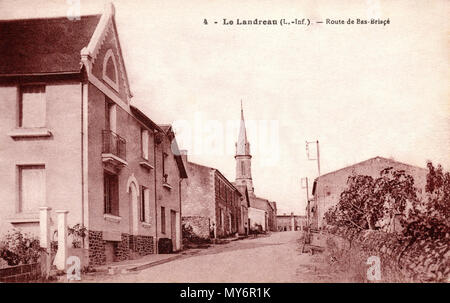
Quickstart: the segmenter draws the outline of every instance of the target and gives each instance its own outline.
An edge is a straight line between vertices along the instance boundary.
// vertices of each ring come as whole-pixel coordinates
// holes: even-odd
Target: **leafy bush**
[[[402,227],[402,236],[413,241],[419,239],[450,240],[450,172],[444,172],[440,164],[436,169],[431,162],[427,163],[428,171],[425,191],[427,196],[423,199],[419,199],[414,186],[414,178],[401,170],[395,170],[388,168],[382,170],[379,177],[375,179],[369,176],[359,175],[353,175],[348,178],[348,187],[341,194],[338,204],[328,210],[325,214],[325,220],[333,229],[350,231],[354,234],[364,230],[377,230],[392,231],[391,227],[395,217],[399,216]]]
[[[427,195],[425,200],[414,204],[407,217],[402,223],[404,230],[404,235],[413,240],[426,238],[435,240],[438,239],[444,239],[448,242],[450,239],[450,172],[443,172],[442,165],[438,165],[436,169],[430,161],[427,165],[429,171],[427,175],[427,181],[425,190]]]
[[[23,233],[19,230],[14,229],[6,234],[0,241],[0,257],[6,261],[9,266],[34,263],[38,261],[40,257],[41,249],[39,244],[39,240],[35,237],[31,235]]]
[[[183,240],[184,240],[190,243],[202,244],[211,242],[208,240],[210,239],[205,239],[198,236],[194,233],[193,228],[191,225],[187,224],[182,224],[182,234]]]
[[[81,248],[82,246],[82,241],[83,243],[85,236],[86,238],[86,234],[87,228],[80,224],[77,224],[72,227],[68,227],[68,235],[71,235],[72,237],[72,244],[73,248]]]
[[[408,204],[411,205],[416,204],[417,198],[413,177],[407,174],[402,170],[394,170],[391,166],[380,171],[380,177],[374,179],[370,176],[360,175],[351,175],[348,179],[348,188],[341,193],[339,201],[337,205],[329,209],[325,214],[325,219],[328,224],[340,227],[359,230],[375,230],[382,229],[388,231],[392,228],[394,219],[396,215],[405,215],[405,210]]]

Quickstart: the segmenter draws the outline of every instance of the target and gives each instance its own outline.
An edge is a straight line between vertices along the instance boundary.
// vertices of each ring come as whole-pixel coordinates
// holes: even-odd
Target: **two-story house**
[[[175,250],[181,249],[181,231],[180,180],[187,177],[180,155],[174,153],[170,146],[177,146],[171,129],[159,126],[131,104],[131,93],[115,20],[115,9],[111,3],[102,15],[81,16],[79,20],[70,20],[66,17],[54,18],[0,21],[0,149],[0,208],[0,233],[4,232],[14,227],[33,232],[39,231],[39,207],[51,207],[52,228],[56,229],[56,210],[68,210],[68,225],[82,224],[89,231],[82,246],[89,252],[89,264],[101,264],[156,252],[157,240],[162,237],[172,239]]]
[[[247,208],[248,202],[248,196],[242,195],[238,189],[217,169],[188,161],[186,152],[182,156],[189,178],[183,183],[182,194],[182,220],[184,225],[193,227],[193,231],[198,237],[206,239],[219,238],[235,235],[236,233],[245,234],[248,220]]]

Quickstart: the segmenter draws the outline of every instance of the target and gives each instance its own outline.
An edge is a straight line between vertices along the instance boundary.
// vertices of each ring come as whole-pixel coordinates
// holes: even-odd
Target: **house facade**
[[[306,216],[294,215],[294,212],[289,215],[285,214],[281,215],[277,215],[277,225],[278,231],[290,231],[305,230],[307,226],[307,220]]]
[[[59,18],[0,21],[0,34],[9,41],[0,45],[0,133],[0,180],[3,185],[0,190],[2,212],[0,216],[0,229],[2,233],[12,228],[37,233],[39,229],[39,207],[51,207],[51,229],[57,230],[55,210],[68,210],[68,225],[81,224],[87,228],[88,234],[82,246],[88,251],[90,265],[97,265],[157,252],[158,238],[171,238],[175,250],[181,249],[181,180],[187,177],[180,155],[173,154],[171,146],[176,144],[172,130],[157,125],[131,103],[131,94],[116,27],[114,7],[110,4],[102,15],[81,16],[80,20],[69,20],[65,17]]]
[[[194,233],[199,237],[204,239],[219,238],[230,236],[239,233],[245,235],[248,218],[248,213],[247,209],[248,201],[246,197],[240,193],[238,189],[217,169],[205,166],[188,161],[186,153],[184,153],[183,158],[189,178],[183,183],[182,192],[182,212],[183,216],[182,221],[184,225],[192,227]]]
[[[347,178],[353,174],[367,175],[376,178],[380,176],[380,171],[386,168],[392,167],[397,170],[403,170],[414,178],[414,185],[418,190],[419,196],[425,192],[427,169],[410,165],[393,160],[381,157],[375,157],[359,163],[325,174],[319,177],[314,181],[312,193],[313,197],[307,208],[309,211],[309,218],[312,229],[321,229],[325,224],[324,215],[327,210],[338,203],[341,194],[347,187]]]

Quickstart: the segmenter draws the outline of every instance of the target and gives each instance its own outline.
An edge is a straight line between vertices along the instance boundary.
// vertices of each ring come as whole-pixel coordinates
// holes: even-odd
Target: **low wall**
[[[368,258],[372,256],[376,256],[380,258],[380,264],[381,280],[378,282],[449,282],[450,268],[450,254],[449,243],[442,241],[419,240],[411,243],[396,235],[378,231],[366,231],[360,233],[353,237],[349,235],[326,235],[326,240],[327,252],[334,261],[346,268],[348,272],[356,282],[367,282],[367,270],[371,267],[367,263]]]
[[[120,236],[121,241],[107,241],[103,239],[103,232],[89,230],[88,234],[89,250],[89,265],[94,266],[107,264],[106,250],[107,242],[114,242],[114,261],[121,261],[131,259],[131,253],[134,252],[142,256],[155,253],[154,252],[153,236],[130,235],[122,233]]]
[[[182,224],[186,226],[191,226],[193,230],[192,230],[194,234],[198,237],[202,239],[209,239],[210,237],[210,222],[209,218],[200,216],[184,216],[186,217],[182,217]]]
[[[8,267],[0,269],[0,282],[26,282],[35,281],[41,278],[41,263],[34,263],[32,264],[27,264]]]

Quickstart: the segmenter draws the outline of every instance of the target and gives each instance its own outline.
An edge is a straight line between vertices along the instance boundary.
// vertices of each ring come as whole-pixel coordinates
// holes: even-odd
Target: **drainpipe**
[[[87,105],[87,83],[85,83],[84,75],[84,71],[82,71],[81,90],[81,147],[81,224],[84,228],[85,224],[84,216],[85,212],[85,190],[84,167],[85,163],[84,154],[84,139],[86,134],[84,132],[84,125],[85,121],[84,112]],[[85,242],[83,238],[82,245],[85,249]]]
[[[154,186],[155,206],[155,253],[158,254],[158,229],[157,225],[158,217],[158,211],[157,192],[157,184],[156,186],[157,180],[157,172],[156,153],[156,138],[155,133],[153,137],[154,153]]]
[[[179,210],[180,208],[179,214],[180,212],[179,219],[180,237],[179,242],[180,240],[180,245],[179,249],[181,252],[182,248],[182,207],[181,188],[182,188],[181,184],[183,180],[181,177],[179,180]]]

